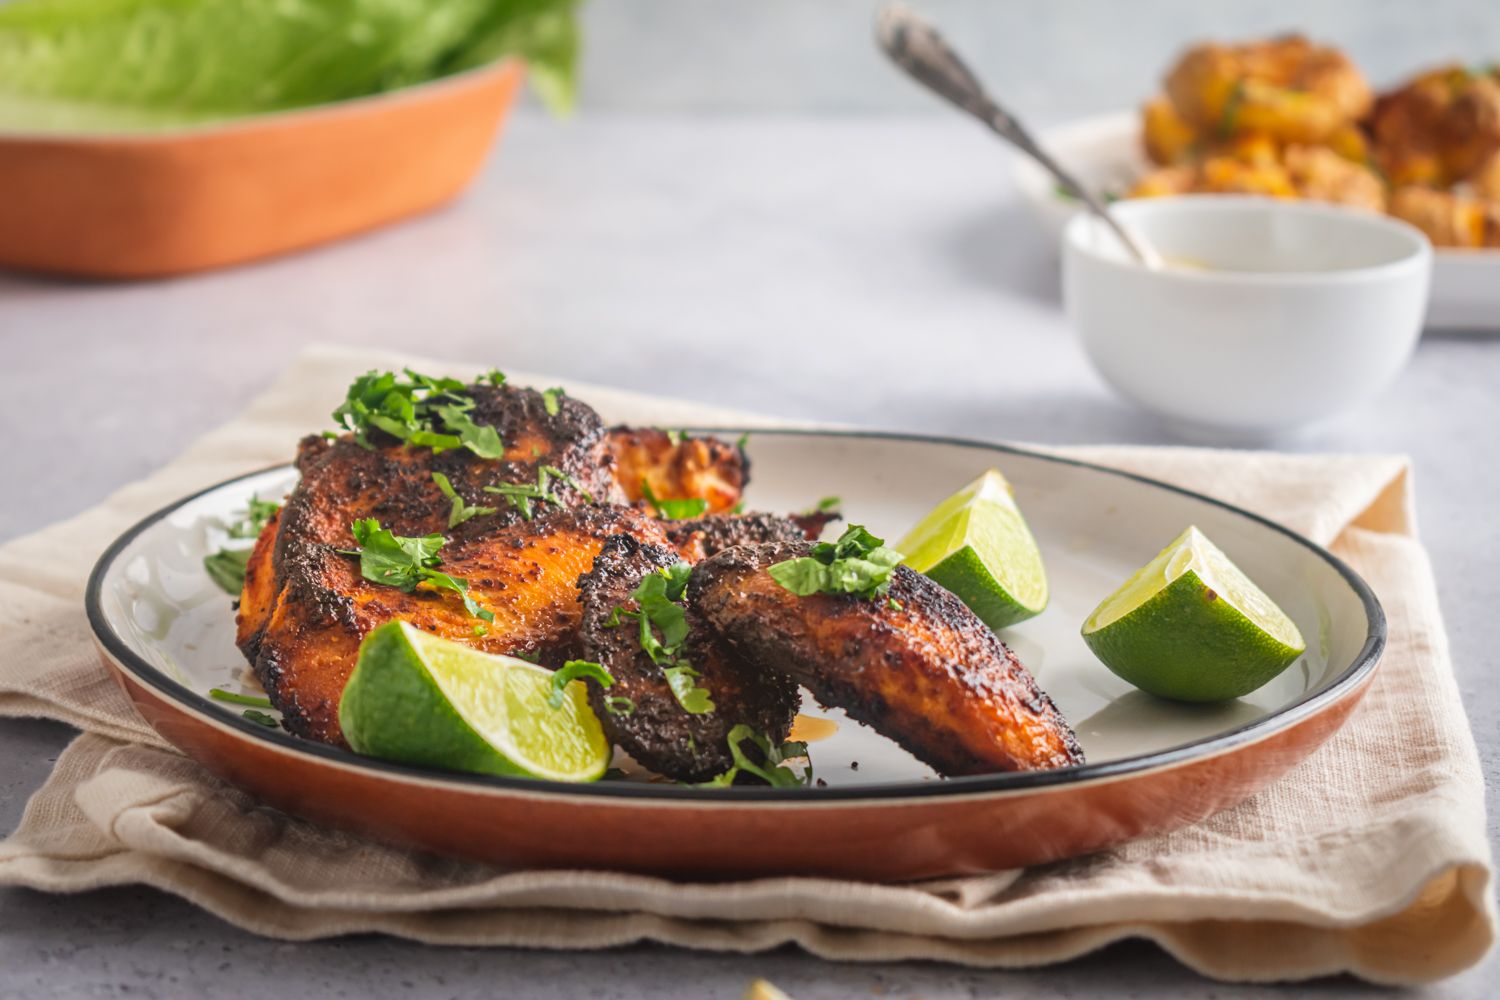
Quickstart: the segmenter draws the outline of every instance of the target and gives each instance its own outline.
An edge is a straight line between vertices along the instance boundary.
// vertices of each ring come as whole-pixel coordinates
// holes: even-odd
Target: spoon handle
[[[1143,265],[1154,268],[1162,264],[1158,255],[1131,235],[1097,197],[1042,149],[1020,122],[991,98],[973,73],[932,26],[904,5],[892,2],[877,14],[875,36],[888,56],[910,76],[951,103],[970,114],[1039,163],[1067,194],[1077,198],[1112,230],[1128,250]]]

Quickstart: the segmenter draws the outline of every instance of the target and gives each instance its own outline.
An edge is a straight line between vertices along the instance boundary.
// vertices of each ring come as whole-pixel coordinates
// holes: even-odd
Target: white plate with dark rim
[[[1080,182],[1099,192],[1117,194],[1131,190],[1136,180],[1153,167],[1141,147],[1139,114],[1130,110],[1078,121],[1048,130],[1039,136],[1040,144],[1074,172]],[[1432,283],[1425,325],[1429,328],[1480,334],[1500,332],[1500,249],[1473,249],[1434,247]],[[1013,182],[1042,228],[1060,247],[1063,228],[1078,211],[1078,205],[1057,193],[1055,180],[1027,157],[1016,157],[1013,169]]]
[[[1191,823],[1242,800],[1312,753],[1345,721],[1372,678],[1385,638],[1384,616],[1368,585],[1330,553],[1273,522],[1195,493],[1118,471],[991,444],[908,435],[754,430],[748,446],[755,468],[746,496],[750,509],[797,510],[823,495],[839,495],[849,519],[896,539],[939,500],[992,466],[1009,477],[1046,560],[1053,596],[1044,614],[1002,633],[1075,727],[1089,762],[1063,770],[940,779],[890,740],[806,699],[803,712],[835,721],[834,735],[812,745],[812,762],[827,787],[706,789],[627,780],[574,785],[418,769],[367,758],[246,721],[239,707],[209,699],[210,687],[243,688],[249,673],[235,646],[232,601],[205,576],[201,559],[224,543],[225,529],[252,494],[279,498],[297,481],[292,467],[266,470],[208,488],[152,515],[121,536],[101,557],[87,585],[87,612],[105,662],[149,722],[166,738],[220,776],[291,813],[391,842],[511,866],[595,867],[694,876],[800,873],[900,879],[1015,867],[1097,850],[1129,838]],[[1133,689],[1102,666],[1082,643],[1078,628],[1095,604],[1189,524],[1197,524],[1285,609],[1308,639],[1309,652],[1266,687],[1228,705],[1192,706],[1163,701]]]

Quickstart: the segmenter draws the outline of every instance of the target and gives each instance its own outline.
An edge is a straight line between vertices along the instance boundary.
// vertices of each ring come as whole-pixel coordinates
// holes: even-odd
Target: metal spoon
[[[1055,178],[1062,190],[1075,197],[1110,228],[1129,251],[1143,265],[1154,270],[1163,266],[1162,258],[1137,234],[1131,232],[1089,191],[1037,144],[1025,128],[987,94],[978,80],[931,24],[901,3],[891,3],[878,12],[875,25],[877,41],[888,56],[914,79],[976,118],[1037,162]]]

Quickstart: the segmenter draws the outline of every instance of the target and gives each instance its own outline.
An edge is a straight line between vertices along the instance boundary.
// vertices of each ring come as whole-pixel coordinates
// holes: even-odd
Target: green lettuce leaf
[[[514,54],[527,60],[535,90],[554,110],[566,110],[573,98],[579,38],[574,13],[578,0],[18,0],[0,4],[0,127],[115,130],[178,126],[308,106],[378,93],[427,81]]]

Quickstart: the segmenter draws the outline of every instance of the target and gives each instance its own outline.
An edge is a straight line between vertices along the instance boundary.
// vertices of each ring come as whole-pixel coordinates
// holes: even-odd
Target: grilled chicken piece
[[[592,500],[623,503],[625,497],[614,481],[612,456],[605,445],[603,423],[590,406],[566,396],[556,398],[556,414],[549,414],[542,393],[518,387],[477,384],[465,390],[474,401],[473,420],[496,427],[506,446],[504,460],[486,461],[463,449],[435,453],[429,449],[408,447],[381,432],[371,433],[372,448],[361,447],[349,434],[331,441],[315,434],[300,441],[296,462],[301,480],[279,514],[266,528],[251,560],[238,617],[238,643],[253,663],[275,599],[285,584],[284,564],[311,545],[353,547],[349,526],[357,519],[374,516],[396,535],[417,536],[446,531],[451,504],[431,476],[441,472],[467,504],[497,508],[495,514],[462,523],[452,534],[466,538],[524,518],[520,509],[501,496],[483,492],[484,485],[535,484],[543,464],[567,473],[549,480],[549,491],[565,506]],[[267,537],[274,538],[274,553],[261,550]]]
[[[502,460],[482,460],[464,448],[437,453],[374,431],[366,448],[347,435],[331,441],[313,435],[300,443],[297,463],[302,480],[257,543],[248,566],[238,619],[238,642],[291,731],[324,742],[341,743],[336,707],[364,634],[377,625],[396,618],[492,652],[533,652],[553,666],[573,654],[580,612],[575,585],[611,534],[634,534],[649,542],[666,543],[662,527],[643,513],[621,505],[630,499],[617,481],[615,451],[597,414],[587,404],[562,394],[549,401],[533,389],[475,383],[463,391],[473,402],[472,421],[495,427],[507,449]],[[369,516],[401,537],[445,533],[442,571],[468,581],[471,595],[497,617],[482,637],[455,593],[421,588],[410,594],[362,579],[357,558],[337,552],[355,548],[351,523]],[[523,505],[483,489],[497,484],[536,485],[544,465],[564,474],[549,473],[547,489],[555,503],[532,499]],[[451,503],[432,478],[441,472],[467,504],[495,508],[449,529]],[[716,442],[702,447],[718,452],[728,447]]]
[[[839,514],[819,512],[810,514],[785,516],[768,513],[732,514],[717,514],[699,518],[664,522],[664,527],[671,541],[690,563],[737,545],[760,544],[778,541],[817,540],[827,522],[841,518]]]
[[[576,654],[580,608],[576,580],[591,567],[608,538],[625,533],[662,545],[667,541],[655,522],[630,508],[589,506],[572,509],[550,509],[486,533],[454,538],[441,549],[442,571],[467,581],[470,596],[495,616],[488,624],[468,614],[458,594],[421,585],[411,594],[363,578],[357,557],[338,552],[355,544],[349,534],[332,544],[307,541],[284,550],[280,570],[283,583],[266,624],[253,644],[254,668],[273,705],[283,713],[288,729],[299,735],[329,743],[342,743],[337,714],[339,698],[356,660],[359,644],[371,629],[393,619],[405,620],[421,629],[493,653],[532,653],[544,664],[555,667]]]
[[[590,683],[589,697],[611,740],[650,770],[680,781],[705,781],[733,765],[727,742],[730,729],[745,722],[778,744],[787,737],[800,700],[797,684],[781,673],[761,670],[726,651],[690,606],[687,610],[689,632],[682,654],[700,675],[694,683],[707,689],[715,707],[710,713],[687,713],[673,694],[662,670],[641,647],[638,621],[628,618],[612,628],[606,624],[616,609],[637,610],[630,595],[646,575],[680,562],[679,554],[670,547],[643,542],[628,534],[608,539],[590,571],[578,580],[583,608],[581,632],[582,657],[600,663],[616,680],[607,690]],[[631,714],[611,714],[605,697],[627,697],[635,704]]]
[[[888,599],[870,600],[851,595],[796,596],[776,583],[765,570],[781,560],[807,555],[812,546],[805,542],[778,542],[767,546],[731,548],[695,566],[686,597],[733,651],[752,663],[776,666],[810,689],[823,704],[841,707],[852,717],[884,733],[945,776],[1054,768],[1083,762],[1083,754],[1070,727],[1017,658],[961,601],[933,582],[903,566],[895,569]]]
[[[617,427],[608,431],[607,444],[615,462],[615,478],[632,503],[646,499],[647,489],[658,500],[705,499],[708,514],[727,512],[735,507],[749,478],[749,460],[742,448],[711,437],[674,439],[674,435],[658,429]]]

